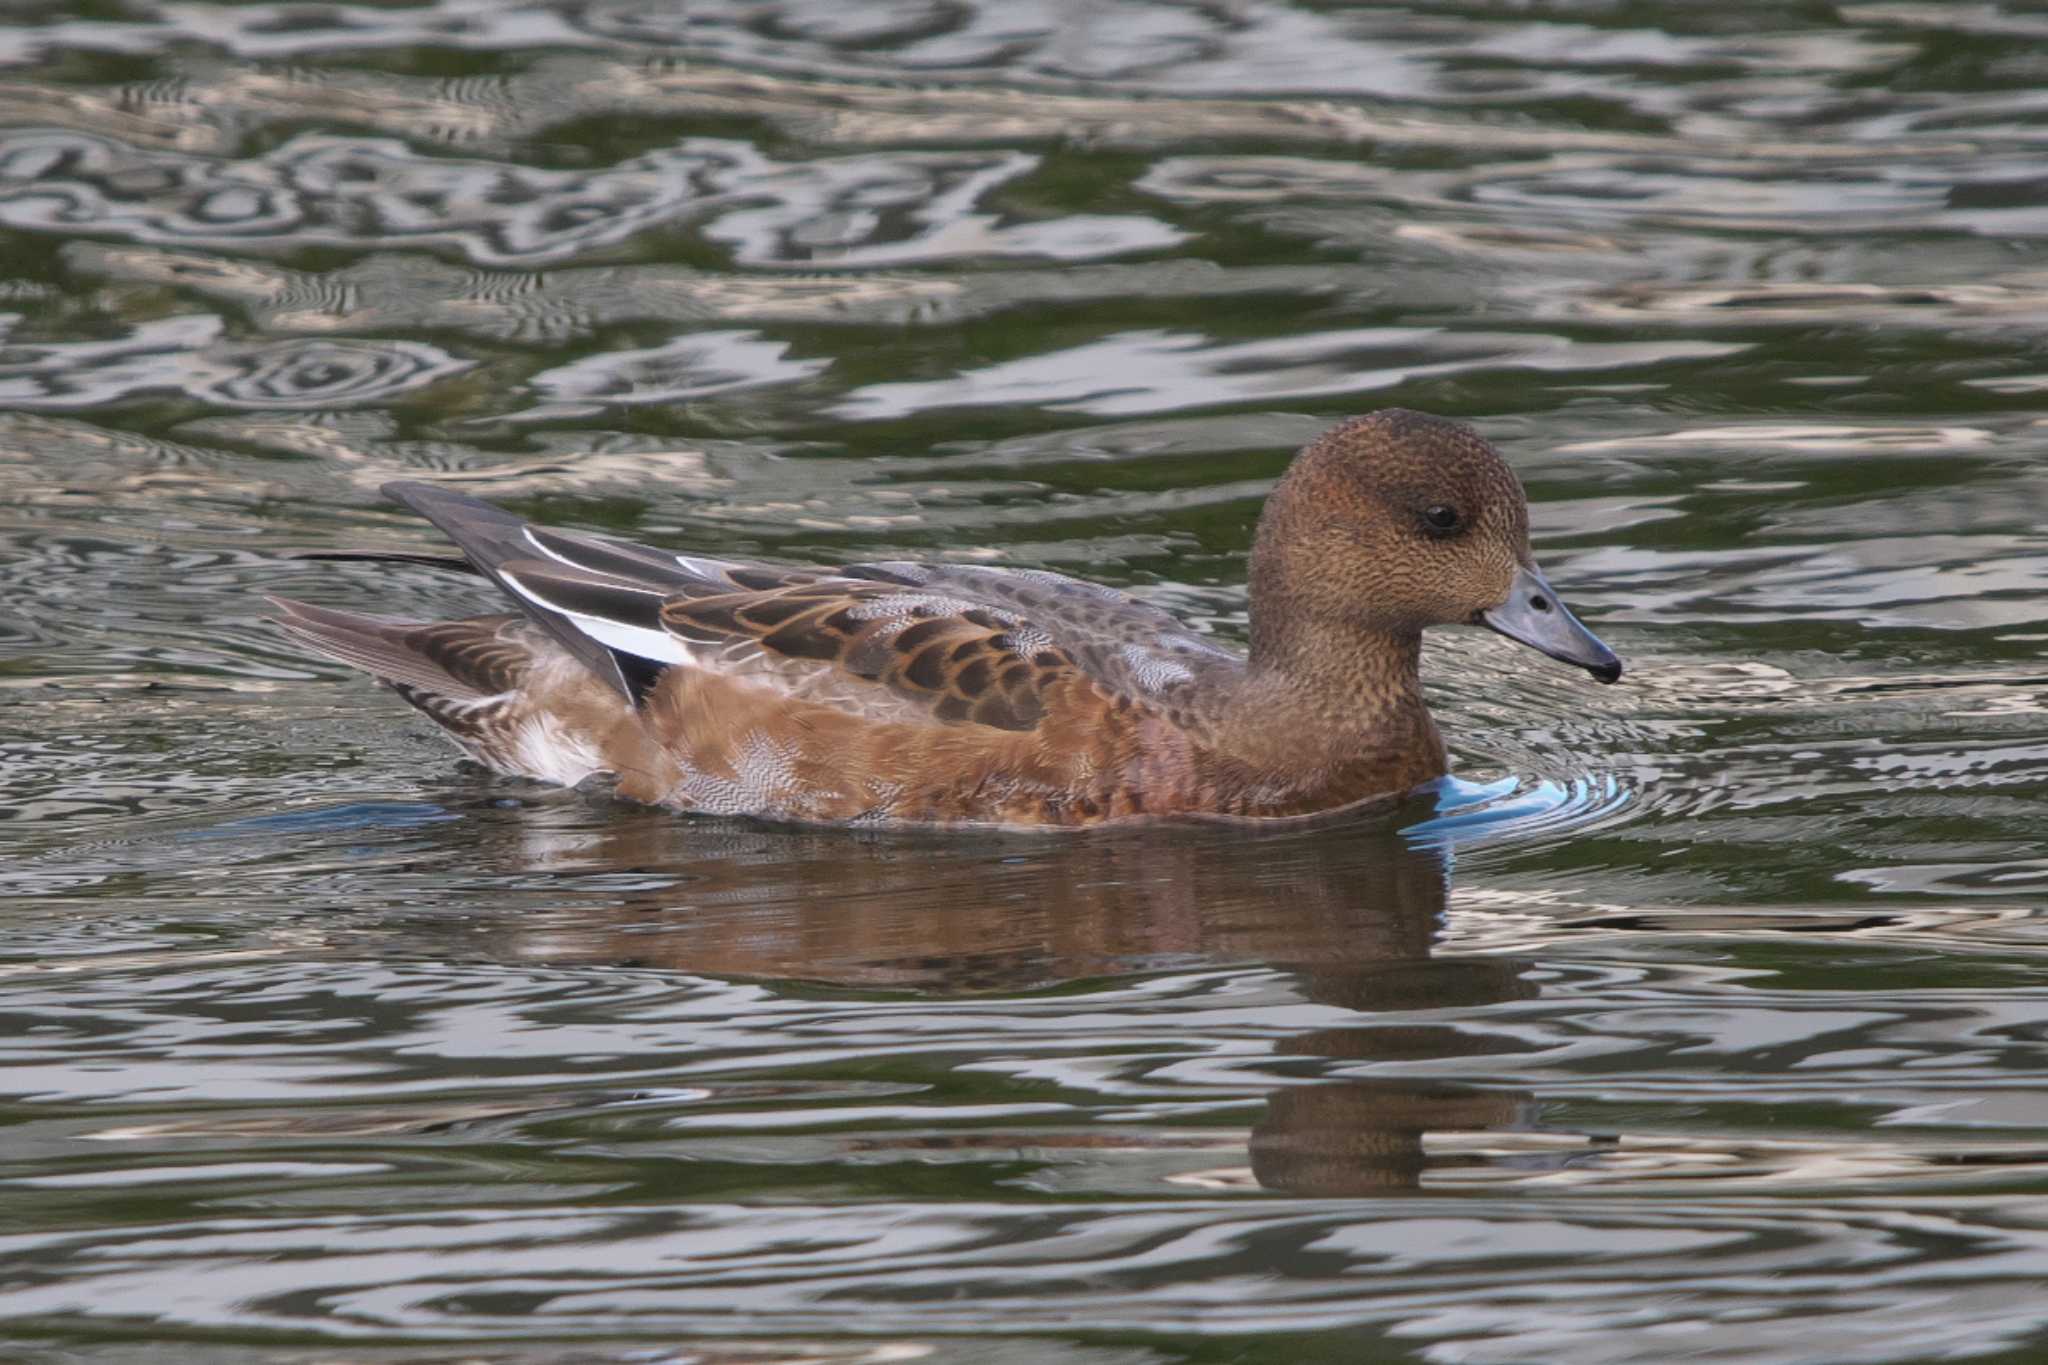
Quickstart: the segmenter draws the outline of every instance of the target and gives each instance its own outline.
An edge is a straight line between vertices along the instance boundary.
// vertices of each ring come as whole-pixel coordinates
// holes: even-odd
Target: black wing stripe
[[[622,697],[637,702],[636,685],[616,657],[612,642],[603,639],[535,594],[516,585],[506,570],[512,565],[530,566],[541,571],[575,572],[567,566],[535,559],[535,547],[525,534],[526,524],[520,517],[472,497],[427,483],[404,481],[383,485],[383,494],[423,516],[446,534],[477,568],[515,599],[520,608],[595,674],[617,689]],[[654,641],[642,636],[631,638],[643,648]]]

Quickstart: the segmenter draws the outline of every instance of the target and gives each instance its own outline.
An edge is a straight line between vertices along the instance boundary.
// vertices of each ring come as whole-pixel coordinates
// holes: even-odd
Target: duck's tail
[[[438,622],[413,622],[349,612],[273,597],[277,625],[299,644],[372,674],[424,714],[471,757],[498,772],[572,785],[609,766],[602,760],[603,734],[630,712],[551,639],[522,616],[502,615]]]
[[[283,614],[274,620],[287,635],[317,651],[357,667],[394,687],[473,706],[518,690],[533,665],[532,649],[515,629],[524,618],[504,615],[440,622],[417,622],[342,611],[278,597],[266,598]]]

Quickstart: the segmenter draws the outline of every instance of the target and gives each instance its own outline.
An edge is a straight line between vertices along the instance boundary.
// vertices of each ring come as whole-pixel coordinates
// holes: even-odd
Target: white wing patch
[[[504,581],[518,596],[556,615],[566,618],[583,634],[610,648],[660,663],[690,663],[692,657],[683,642],[666,630],[637,626],[607,618],[566,609],[530,587],[514,575],[506,574]],[[663,594],[657,590],[642,590],[645,595],[660,598]]]
[[[682,642],[667,631],[625,625],[600,618],[585,616],[570,616],[571,620],[580,631],[610,648],[645,659],[665,663],[688,663],[693,659]]]

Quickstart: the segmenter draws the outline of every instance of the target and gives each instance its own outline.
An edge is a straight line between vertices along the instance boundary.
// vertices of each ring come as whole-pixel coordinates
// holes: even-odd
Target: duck
[[[1302,447],[1270,493],[1257,521],[1248,563],[1249,649],[1235,649],[1130,593],[1042,569],[924,559],[803,567],[710,557],[529,523],[505,509],[428,482],[393,482],[381,491],[445,533],[462,555],[351,553],[327,557],[429,562],[482,575],[513,610],[458,620],[402,620],[274,597],[275,623],[299,645],[367,672],[423,714],[470,757],[495,773],[573,787],[602,776],[618,798],[688,813],[808,824],[1068,830],[1141,821],[1297,822],[1397,798],[1447,773],[1446,747],[1421,688],[1421,635],[1435,626],[1479,625],[1613,684],[1622,661],[1563,604],[1531,555],[1525,492],[1503,456],[1467,424],[1393,407],[1342,421]]]

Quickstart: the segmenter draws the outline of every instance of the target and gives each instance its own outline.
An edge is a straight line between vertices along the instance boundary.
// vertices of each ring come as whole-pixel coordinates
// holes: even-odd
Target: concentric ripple
[[[360,339],[293,339],[247,345],[225,342],[217,317],[186,316],[141,323],[119,340],[74,343],[21,341],[0,354],[0,394],[11,407],[26,411],[79,410],[170,392],[223,407],[244,408],[353,406],[392,399],[468,369],[471,364],[425,343]],[[0,317],[0,328],[10,329],[22,319]]]
[[[1428,819],[1405,827],[1403,833],[1420,844],[1455,850],[1481,843],[1529,845],[1559,841],[1622,819],[1637,796],[1612,774],[1578,776],[1565,782],[1507,777],[1488,783],[1471,783],[1453,777],[1441,780],[1435,792],[1436,813]]]

